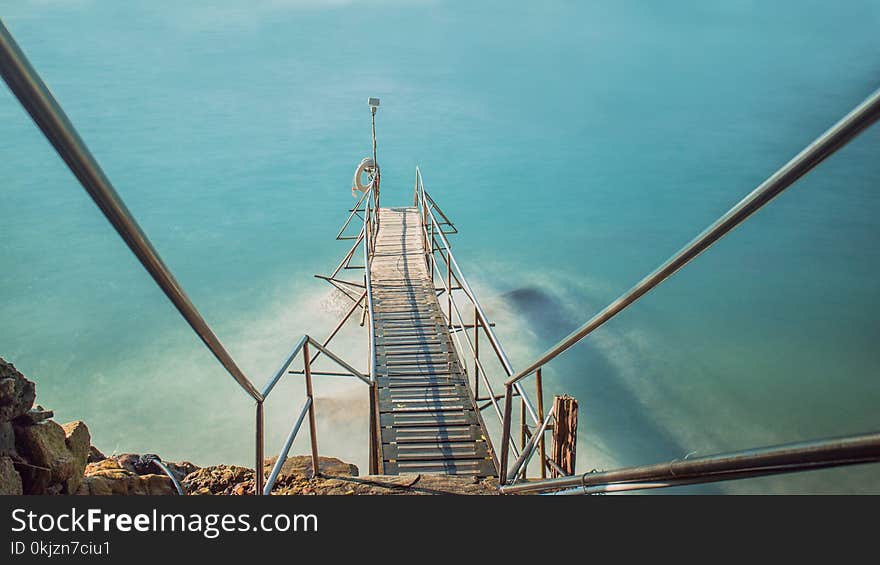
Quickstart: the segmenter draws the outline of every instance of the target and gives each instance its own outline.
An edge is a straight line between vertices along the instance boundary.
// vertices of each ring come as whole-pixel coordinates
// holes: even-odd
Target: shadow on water
[[[675,439],[673,435],[653,417],[646,407],[631,391],[603,351],[588,338],[552,362],[556,381],[545,380],[554,390],[574,395],[579,401],[579,434],[582,443],[591,436],[601,438],[609,453],[622,466],[649,464],[685,457],[690,450]],[[539,338],[537,345],[543,349],[551,346],[560,338],[583,322],[572,309],[567,307],[553,294],[537,287],[524,287],[502,294],[503,301],[515,311]],[[667,491],[663,489],[655,492],[721,493],[723,489],[715,485],[701,485]]]

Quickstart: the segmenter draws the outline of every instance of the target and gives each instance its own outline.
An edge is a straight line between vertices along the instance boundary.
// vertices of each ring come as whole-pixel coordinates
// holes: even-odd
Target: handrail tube
[[[372,294],[371,267],[370,257],[371,253],[372,235],[370,232],[370,225],[371,201],[368,199],[365,205],[363,250],[365,266],[365,289],[367,305],[367,310],[370,322],[369,335],[369,359],[370,357],[369,378],[370,382],[376,382],[376,358],[374,320],[375,320]]]
[[[589,487],[622,483],[635,483],[688,480],[704,477],[721,477],[750,472],[767,472],[780,469],[810,469],[873,462],[880,462],[880,432],[794,443],[673,461],[650,465],[624,468],[609,471],[534,481],[499,487],[503,493],[539,492],[572,487]]]
[[[263,399],[267,398],[270,393],[275,386],[308,340],[310,339],[308,335],[303,335],[301,339],[288,355],[285,360],[270,380],[266,384],[261,394]]]
[[[346,254],[338,265],[332,272],[329,276],[330,279],[333,279],[339,272],[341,270],[348,267],[347,263],[349,263],[364,235],[363,228],[360,233],[354,238],[355,242],[350,249]]]
[[[506,384],[515,384],[568,349],[672,275],[740,224],[832,154],[858,135],[880,118],[880,89],[870,96],[756,188],[672,257],[576,330],[570,334],[508,380]]]
[[[492,388],[491,383],[488,379],[487,373],[483,367],[481,362],[477,356],[475,348],[466,332],[464,334],[466,342],[470,348],[479,373],[483,380],[490,394],[489,399],[495,410],[499,420],[503,422],[503,418],[499,404]],[[457,304],[453,299],[452,305],[461,322],[464,322],[463,317]],[[463,354],[466,353],[461,345],[461,341],[456,332],[451,334]],[[516,446],[514,445],[514,449],[516,452]],[[447,284],[444,280],[444,286]]]
[[[154,463],[169,477],[173,484],[176,490],[178,495],[185,496],[186,494],[181,484],[177,478],[170,469],[158,456],[154,455],[150,460]]]
[[[312,403],[312,397],[307,396],[302,409],[291,431],[287,437],[284,445],[275,463],[263,490],[263,495],[269,495],[273,488],[284,462],[285,462],[297,434]]]
[[[338,377],[355,378],[359,378],[350,372],[341,372],[319,371],[314,371],[314,370],[310,372],[314,376],[327,376]],[[303,375],[305,374],[304,370],[290,370],[287,374],[296,375]]]
[[[543,436],[549,423],[555,416],[555,405],[548,413],[546,417],[536,432],[532,436],[520,454],[518,459],[508,473],[507,478],[507,482],[514,481],[523,468],[527,466],[538,444],[538,439]],[[542,460],[541,464],[544,464]]]
[[[354,216],[359,210],[361,204],[366,197],[370,190],[364,191],[363,195],[359,199],[355,206],[353,207],[349,216],[342,226],[337,235],[335,239],[340,239],[340,238]]]
[[[477,371],[485,384],[489,393],[489,399],[500,421],[503,423],[503,417],[501,408],[497,400],[503,397],[503,395],[496,395],[488,378],[488,374],[483,367],[481,360],[477,356],[477,352],[466,331],[464,333],[466,342],[470,348],[475,362],[478,369]],[[463,324],[464,320],[461,312],[456,302],[453,299],[452,304],[461,323]],[[462,350],[460,339],[456,331],[451,334]],[[514,441],[512,445],[515,455],[520,455]],[[446,282],[444,281],[444,288],[446,288]],[[439,271],[439,267],[433,266]]]
[[[442,230],[437,230],[441,242],[447,250],[449,260],[457,272],[457,278],[461,287],[473,304],[481,320],[484,330],[504,369],[508,376],[515,374],[509,359],[503,349],[483,310],[452,253],[448,240]],[[536,412],[530,400],[524,390],[516,383],[515,386],[517,391],[524,400],[530,417],[535,424],[539,423]],[[430,209],[425,209],[433,224],[437,226],[437,220]],[[425,196],[428,196],[422,184],[421,189]]]
[[[368,385],[371,384],[369,379],[359,371],[355,369],[349,364],[315,340],[309,336],[308,340],[310,344],[341,366],[351,372],[356,377]]]
[[[65,163],[139,261],[203,342],[232,377],[255,401],[261,401],[262,397],[253,384],[244,374],[224,347],[163,261],[116,191],[112,184],[56,100],[18,46],[0,19],[0,73],[12,91]]]
[[[364,292],[356,302],[355,301],[334,329],[324,341],[322,344],[325,348],[332,340],[364,299],[366,292]],[[311,363],[314,364],[315,360],[320,356],[321,352],[319,349],[318,353],[311,357]]]

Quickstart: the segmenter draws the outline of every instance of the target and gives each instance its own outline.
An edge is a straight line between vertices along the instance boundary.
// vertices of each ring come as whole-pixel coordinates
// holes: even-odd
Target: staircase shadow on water
[[[644,405],[623,381],[622,377],[599,348],[592,344],[589,337],[578,346],[563,354],[550,364],[558,377],[548,383],[546,376],[544,386],[574,395],[579,401],[579,434],[580,438],[601,437],[613,457],[622,466],[652,464],[685,457],[691,450],[679,442],[669,431],[647,412]],[[535,287],[523,287],[503,294],[501,298],[541,339],[538,345],[542,350],[551,346],[567,332],[579,326],[583,320],[551,293]],[[725,490],[719,485],[706,484],[643,492],[685,492],[705,494],[721,493]],[[531,377],[525,380],[527,390],[530,383]],[[553,401],[545,396],[545,405]],[[582,472],[590,469],[577,469]]]

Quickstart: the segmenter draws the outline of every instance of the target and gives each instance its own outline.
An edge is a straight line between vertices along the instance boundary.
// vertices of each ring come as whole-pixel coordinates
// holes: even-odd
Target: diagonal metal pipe
[[[110,181],[48,88],[31,65],[0,19],[0,73],[10,89],[105,216],[139,261],[203,342],[232,377],[255,401],[261,402],[263,397],[238,366],[163,261],[118,194]]]
[[[673,256],[593,317],[506,381],[505,385],[514,385],[577,343],[675,273],[822,162],[877,121],[880,117],[880,90],[878,90],[820,136]]]
[[[583,488],[585,493],[667,487],[706,482],[712,482],[859,464],[880,462],[880,433],[864,434],[795,443],[720,454],[602,472],[562,477],[503,486],[499,488],[505,494],[546,492],[553,490],[571,488]]]

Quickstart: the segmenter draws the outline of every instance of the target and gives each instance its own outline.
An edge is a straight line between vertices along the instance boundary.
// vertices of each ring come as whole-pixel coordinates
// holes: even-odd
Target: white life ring
[[[356,195],[356,191],[365,192],[373,188],[379,173],[379,169],[372,158],[364,158],[360,163],[356,169],[352,183],[352,194]],[[363,183],[362,178],[365,172],[370,177],[371,177],[368,183]]]

